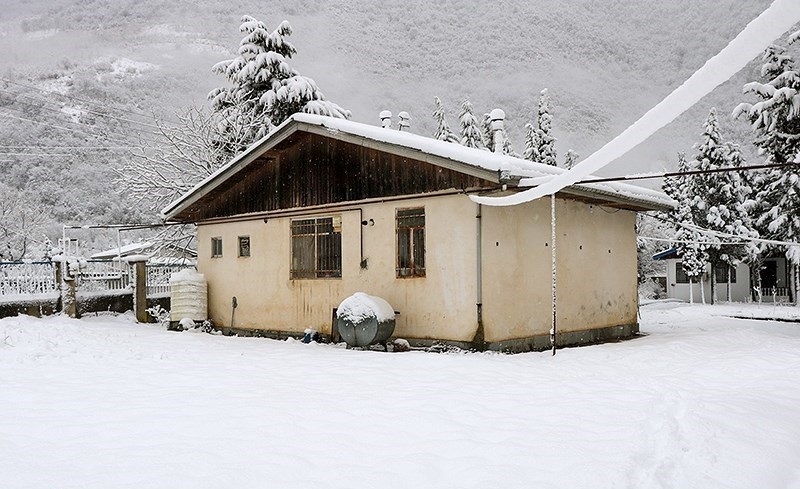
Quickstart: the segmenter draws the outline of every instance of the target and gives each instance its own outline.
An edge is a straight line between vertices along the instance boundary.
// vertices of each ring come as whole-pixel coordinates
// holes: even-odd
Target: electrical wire
[[[54,90],[48,90],[32,85],[25,84],[14,81],[6,77],[0,76],[0,80],[1,80],[7,83],[34,90],[40,91],[49,95],[53,95],[87,104],[93,105],[99,103],[95,101],[91,101],[77,97],[78,96],[64,94]],[[149,115],[145,113],[116,107],[107,107],[118,112],[122,112],[154,120],[158,119],[152,114]],[[178,124],[177,120],[171,122]],[[164,120],[168,120],[165,117]]]

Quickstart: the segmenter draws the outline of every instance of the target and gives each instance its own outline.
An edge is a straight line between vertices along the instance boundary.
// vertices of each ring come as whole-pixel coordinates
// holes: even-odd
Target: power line
[[[129,123],[136,124],[155,129],[160,129],[158,125],[133,120],[115,116],[90,109],[80,108],[81,111],[96,115],[100,117],[105,117]],[[0,92],[4,92],[16,96],[20,96],[32,100],[45,103],[46,104],[51,102],[49,101],[4,89],[0,87]],[[58,109],[45,106],[40,106],[16,100],[17,103],[25,104],[31,106],[43,108],[65,114],[60,108]]]
[[[782,163],[780,164],[752,165],[737,167],[731,167],[703,170],[694,170],[682,172],[670,172],[656,173],[641,175],[634,175],[615,177],[587,179],[576,182],[576,184],[603,183],[608,182],[651,179],[678,176],[687,176],[703,174],[743,171],[748,171],[770,169],[775,168],[794,167],[800,169],[800,164],[796,163]]]
[[[25,102],[15,100],[15,103],[29,106],[34,107],[38,109],[43,109],[58,113],[62,115],[68,115],[68,114],[59,109],[51,108],[53,107],[35,105]],[[64,120],[60,122],[93,128],[95,128],[98,126],[84,122],[72,120]],[[12,105],[8,105],[3,107],[14,111],[25,113],[21,109]],[[129,136],[109,131],[108,134],[112,134],[116,135],[120,137],[127,137]]]
[[[77,129],[67,127],[59,126],[52,124],[46,123],[12,115],[4,112],[0,112],[0,116],[8,117],[14,119],[32,123],[54,128],[64,130],[82,133],[88,135],[98,138],[104,138],[118,143],[129,144],[129,141],[120,140],[115,138],[110,137],[106,135],[101,135]]]
[[[97,104],[97,101],[91,101],[77,97],[78,96],[64,94],[53,90],[47,90],[33,85],[29,85],[10,80],[9,78],[0,76],[0,80],[11,84],[45,93],[49,95],[56,95],[67,99],[74,100],[87,104]],[[108,107],[112,110],[127,113],[154,120],[156,120],[155,116],[151,114],[149,115],[144,113],[116,107]],[[177,122],[173,121],[172,122],[177,124]],[[168,120],[166,117],[164,120]]]
[[[794,246],[800,246],[800,243],[772,240],[738,235],[716,231],[684,223],[681,223],[674,220],[668,219],[652,214],[646,214],[656,219],[682,227],[691,231],[724,238],[730,238],[779,246],[785,246],[789,247]]]

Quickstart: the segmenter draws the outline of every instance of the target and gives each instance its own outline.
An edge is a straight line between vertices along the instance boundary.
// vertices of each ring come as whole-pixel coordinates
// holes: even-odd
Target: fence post
[[[61,267],[61,280],[59,284],[62,307],[62,312],[72,318],[79,318],[77,299],[77,278],[70,266],[69,259],[60,263]]]
[[[134,269],[134,278],[135,280],[133,296],[134,309],[137,322],[144,323],[149,322],[149,317],[147,311],[147,281],[146,258],[139,259],[138,256],[136,260],[128,260]]]

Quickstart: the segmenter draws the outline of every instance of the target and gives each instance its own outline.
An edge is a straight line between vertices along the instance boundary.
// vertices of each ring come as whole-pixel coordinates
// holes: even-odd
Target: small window
[[[222,257],[222,237],[211,237],[211,257]]]
[[[415,277],[424,277],[426,273],[425,260],[425,215],[424,208],[415,208],[411,209],[398,209],[396,213],[397,255],[396,276],[400,278]]]
[[[683,284],[688,284],[689,282],[688,276],[686,274],[684,268],[683,270],[682,262],[676,262],[675,267],[676,265],[676,283]]]
[[[238,257],[250,257],[250,236],[238,236]]]
[[[730,283],[736,283],[736,268],[729,266],[727,267],[723,264],[715,267],[715,279],[716,283],[728,283],[728,277],[727,270],[730,269]]]
[[[292,258],[290,275],[292,279],[335,278],[341,277],[342,268],[341,261],[342,257],[341,242],[341,216],[331,217],[293,220],[291,224],[292,250]]]

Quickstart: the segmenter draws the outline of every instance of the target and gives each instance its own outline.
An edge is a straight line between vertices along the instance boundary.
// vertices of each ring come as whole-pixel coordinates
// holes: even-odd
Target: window
[[[290,275],[292,279],[327,278],[336,278],[341,277],[341,216],[294,220],[291,224],[292,250],[292,258]]]
[[[683,284],[688,284],[689,282],[688,277],[683,269],[682,262],[676,262],[676,283]]]
[[[222,257],[222,237],[211,237],[211,257]]]
[[[425,217],[424,208],[415,208],[413,209],[398,209],[396,213],[397,243],[397,257],[396,274],[397,278],[414,277],[425,277]]]
[[[238,250],[239,248],[238,255],[240,257],[250,257],[250,236],[238,236]]]
[[[736,283],[736,267],[726,267],[725,265],[721,265],[714,268],[715,272],[715,279],[716,283],[727,283],[728,281],[727,269],[730,268],[730,283]]]

